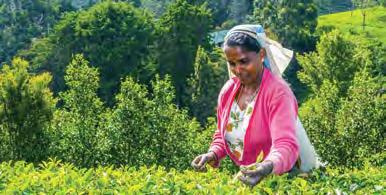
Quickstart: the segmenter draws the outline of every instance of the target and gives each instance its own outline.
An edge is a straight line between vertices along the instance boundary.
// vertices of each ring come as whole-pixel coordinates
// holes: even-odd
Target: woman
[[[218,96],[217,119],[217,129],[214,134],[208,153],[197,156],[192,162],[192,166],[199,171],[204,171],[206,162],[216,169],[220,166],[220,162],[227,154],[237,166],[256,166],[256,170],[242,170],[243,175],[239,178],[242,182],[254,186],[263,178],[270,174],[280,175],[291,170],[296,167],[302,171],[306,172],[317,166],[315,152],[298,118],[298,108],[296,99],[290,88],[281,76],[292,57],[292,51],[282,48],[280,44],[267,38],[262,27],[258,25],[239,25],[231,29],[226,35],[223,48],[228,64],[228,68],[231,79],[226,82]],[[255,164],[257,157],[262,152],[264,161]]]

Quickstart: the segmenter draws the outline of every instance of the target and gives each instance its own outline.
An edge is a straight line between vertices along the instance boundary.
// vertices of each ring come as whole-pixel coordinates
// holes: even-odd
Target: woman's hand
[[[192,161],[191,165],[196,171],[201,172],[206,172],[207,170],[205,165],[207,164],[205,163],[211,163],[216,160],[217,160],[215,153],[211,151],[211,152],[206,153],[198,156]]]
[[[241,171],[242,175],[239,178],[242,182],[252,187],[259,183],[263,178],[271,173],[273,169],[273,162],[271,161],[263,161],[263,162],[255,164],[245,167],[243,167]],[[255,168],[253,170],[251,166],[255,166]]]

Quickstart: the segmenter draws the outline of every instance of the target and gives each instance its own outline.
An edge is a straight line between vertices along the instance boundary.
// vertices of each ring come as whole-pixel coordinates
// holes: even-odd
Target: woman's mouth
[[[249,78],[248,74],[240,74],[239,77],[241,81],[247,81]]]

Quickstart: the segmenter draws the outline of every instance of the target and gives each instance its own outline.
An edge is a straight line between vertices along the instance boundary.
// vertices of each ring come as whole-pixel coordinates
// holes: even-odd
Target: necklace
[[[235,102],[235,103],[238,108],[239,112],[239,113],[234,116],[238,116],[233,119],[235,121],[233,122],[239,123],[243,121],[248,111],[249,108],[250,110],[251,104],[250,106],[251,101],[255,98],[259,89],[259,87],[256,89],[253,95],[249,97],[249,100],[247,100],[247,105],[245,109],[243,110],[241,110],[240,106],[238,106],[238,104],[239,100],[244,88],[242,85],[238,96]]]
[[[260,72],[263,72],[259,75],[261,75],[259,79],[259,85],[252,96],[247,100],[247,106],[248,108],[248,104],[254,99],[258,92],[261,85],[261,83],[263,75],[264,70],[264,66],[262,66],[262,71]],[[244,89],[244,85],[242,85],[239,93],[237,96],[236,102],[238,105],[239,101],[239,100]]]
[[[251,95],[247,101],[247,105],[248,104],[255,98],[258,93],[261,83],[262,75],[260,79],[259,86],[257,88],[254,92],[252,96]],[[236,99],[237,104],[239,103],[239,99],[240,99],[242,92],[243,94],[244,89],[244,85],[242,85],[239,93],[237,97],[237,101]]]
[[[253,95],[248,98],[247,103],[248,104],[254,99],[257,94],[258,91],[260,86],[254,91]],[[244,89],[244,85],[242,85],[241,88],[240,92],[237,98],[236,102],[239,103],[239,99],[240,99],[242,92],[243,94]]]

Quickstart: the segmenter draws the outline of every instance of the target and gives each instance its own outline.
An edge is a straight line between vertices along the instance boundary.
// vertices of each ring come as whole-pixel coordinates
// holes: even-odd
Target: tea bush
[[[145,86],[139,84],[129,77],[122,82],[120,93],[116,96],[117,104],[112,111],[111,115],[106,119],[105,128],[104,132],[108,141],[107,146],[107,162],[110,164],[127,164],[132,166],[157,164],[167,167],[172,167],[180,169],[184,169],[190,166],[190,161],[200,152],[204,150],[200,144],[209,146],[209,142],[204,143],[194,144],[201,128],[198,122],[189,118],[186,110],[180,109],[173,103],[175,96],[174,88],[172,86],[170,77],[166,77],[162,79],[158,77],[152,81],[152,93],[149,93]]]
[[[50,127],[50,137],[51,141],[50,148],[50,155],[55,156],[68,162],[72,162],[79,166],[89,166],[97,164],[97,159],[99,152],[99,145],[103,139],[100,134],[101,130],[99,127],[102,120],[101,119],[105,109],[103,103],[97,95],[97,91],[99,87],[99,74],[98,69],[90,66],[88,61],[84,59],[83,55],[78,54],[74,56],[72,62],[67,66],[65,78],[68,90],[60,93],[60,98],[63,104],[62,108],[57,109]]]
[[[96,94],[99,87],[99,72],[97,68],[93,68],[81,54],[75,56],[73,60],[67,67],[65,78],[68,89],[59,95],[62,102],[62,107],[57,109],[49,130],[50,140],[50,155],[66,162],[70,162],[77,166],[84,167],[92,167],[98,165],[125,165],[138,167],[142,165],[148,165],[157,164],[169,168],[184,169],[190,166],[190,162],[194,156],[206,151],[209,147],[211,136],[213,129],[208,129],[205,133],[201,132],[201,127],[197,121],[189,117],[187,110],[179,108],[174,104],[175,92],[170,76],[166,76],[162,79],[158,76],[152,81],[150,89],[143,85],[136,82],[131,76],[122,80],[119,92],[115,97],[116,105],[112,108],[108,108]]]
[[[369,44],[362,40],[354,39],[336,31],[322,35],[316,51],[299,57],[299,61],[303,68],[299,75],[300,80],[309,86],[313,93],[311,97],[300,107],[299,114],[310,138],[322,159],[331,165],[338,167],[342,166],[349,167],[362,167],[367,159],[372,158],[372,163],[378,165],[385,162],[385,157],[381,154],[385,147],[384,128],[385,113],[384,74],[385,50],[381,49],[382,45],[373,43]]]
[[[287,173],[280,176],[273,175],[269,176],[253,188],[246,186],[238,181],[233,183],[232,175],[225,171],[223,172],[216,169],[209,168],[207,173],[200,173],[189,170],[179,172],[173,169],[166,171],[164,167],[158,166],[143,167],[136,168],[127,166],[116,168],[112,166],[89,169],[79,169],[70,164],[54,160],[43,162],[38,166],[34,166],[23,161],[12,162],[12,161],[0,163],[0,192],[7,194],[20,194],[41,193],[51,194],[55,193],[64,194],[116,194],[120,193],[133,194],[147,194],[151,193],[160,194],[242,194],[257,193],[262,194],[287,193],[292,194],[296,193],[307,194],[355,193],[360,194],[381,194],[386,192],[385,172],[386,170],[385,166],[377,168],[373,167],[367,167],[363,170],[346,170],[343,172],[328,168],[324,171],[319,169],[315,171],[307,177],[302,177],[291,175]]]

